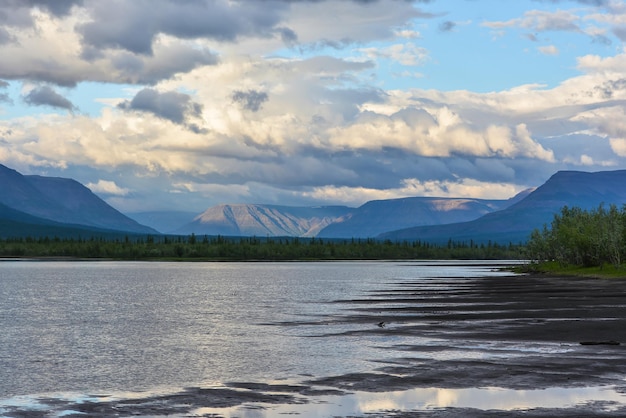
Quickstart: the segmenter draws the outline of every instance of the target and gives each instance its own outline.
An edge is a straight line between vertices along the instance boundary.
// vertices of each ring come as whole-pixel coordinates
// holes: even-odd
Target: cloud
[[[158,52],[148,58],[124,52],[113,53],[105,59],[104,63],[107,64],[106,60],[110,60],[110,64],[113,68],[115,76],[110,81],[138,84],[155,84],[162,80],[167,79],[179,73],[186,73],[202,66],[212,66],[218,64],[219,59],[212,51],[174,43],[175,44],[154,48]],[[97,65],[98,61],[93,63]]]
[[[626,89],[626,79],[622,78],[621,79],[609,80],[602,83],[594,87],[592,92],[589,93],[593,95],[597,95],[605,99],[609,99],[613,97],[616,93],[618,94]]]
[[[249,110],[253,112],[257,112],[261,107],[264,102],[268,101],[268,94],[265,92],[253,90],[243,91],[238,90],[232,93],[232,97],[233,101],[241,104],[243,108]]]
[[[14,41],[14,39],[12,35],[4,28],[0,27],[0,45],[9,43],[10,42]]]
[[[33,89],[23,96],[24,101],[29,105],[38,106],[48,106],[68,110],[71,114],[77,108],[70,101],[58,93],[50,86],[41,86]]]
[[[511,183],[493,182],[484,182],[473,179],[437,180],[428,180],[424,181],[413,178],[402,179],[400,187],[384,189],[377,189],[362,187],[331,186],[317,187],[303,194],[313,199],[329,202],[341,202],[348,205],[359,206],[368,201],[418,196],[437,197],[467,197],[489,199],[507,199],[522,191],[523,187]]]
[[[538,49],[542,54],[547,55],[558,55],[559,53],[559,51],[557,47],[553,45],[548,45],[550,46],[543,46],[538,48]]]
[[[12,60],[0,60],[0,77],[9,80],[24,80],[73,87],[84,81],[154,85],[179,74],[185,74],[203,67],[218,65],[221,59],[216,51],[257,55],[274,51],[279,44],[306,49],[333,45],[339,48],[382,38],[392,39],[397,31],[413,19],[432,17],[416,8],[416,2],[399,0],[377,1],[337,0],[292,2],[275,0],[248,2],[224,0],[201,0],[190,2],[178,2],[170,0],[114,0],[103,2],[93,0],[48,2],[41,0],[34,1],[4,0],[0,2],[0,56],[11,56]],[[326,19],[329,7],[342,17],[342,24],[338,25]],[[411,31],[403,30],[407,37]]]
[[[271,36],[272,32],[280,22],[287,5],[281,6],[279,2],[273,2],[271,8],[261,2],[235,2],[224,0],[201,0],[190,2],[177,2],[169,0],[137,0],[131,1],[111,0],[106,2],[96,2],[91,4],[90,12],[91,20],[78,26],[84,46],[100,48],[122,49],[138,54],[149,55],[153,53],[153,43],[159,34],[169,35],[181,39],[192,39],[205,38],[220,41],[233,42],[238,38],[244,36]],[[152,23],[147,26],[146,21]]]
[[[67,17],[75,6],[79,6],[83,4],[83,0],[0,0],[0,45],[16,41],[15,37],[6,28],[19,29],[35,28],[37,25],[36,11],[46,14],[54,18]]]
[[[95,51],[87,56],[69,55],[78,42],[72,33],[67,33],[63,36],[57,32],[55,40],[42,44],[39,39],[25,35],[19,38],[17,43],[0,47],[0,53],[15,58],[10,60],[0,60],[0,78],[12,80],[26,80],[56,84],[62,86],[73,87],[84,81],[89,81],[131,84],[153,84],[181,73],[186,73],[203,66],[213,66],[219,62],[218,55],[205,48],[200,48],[174,41],[158,43],[154,48],[154,53],[150,56],[140,56],[124,51]]]
[[[439,26],[439,30],[442,32],[448,32],[452,31],[456,27],[456,23],[452,21],[443,21]]]
[[[165,119],[177,124],[185,125],[192,119],[201,117],[203,106],[193,101],[190,95],[174,91],[160,92],[154,89],[148,88],[144,88],[135,95],[132,100],[123,102],[117,105],[119,109],[143,112],[148,112],[160,118]]]
[[[91,191],[95,193],[99,193],[107,195],[121,196],[125,196],[129,194],[131,190],[118,186],[114,181],[100,180],[96,183],[87,183],[86,185]]]
[[[623,41],[625,36],[623,28],[626,23],[626,7],[620,2],[597,0],[580,0],[576,3],[592,6],[594,8],[572,8],[568,10],[559,9],[555,11],[541,10],[528,10],[520,17],[504,21],[483,22],[482,26],[489,27],[501,33],[504,29],[511,28],[528,29],[531,33],[523,35],[532,41],[537,41],[537,33],[556,31],[577,33],[588,36],[593,44],[604,45],[611,45],[613,41],[610,36],[611,34]],[[564,0],[533,0],[537,2],[557,4],[567,2]]]
[[[621,157],[626,157],[626,113],[623,106],[617,106],[595,109],[582,113],[576,116],[576,120],[583,121],[598,135],[608,137],[611,148],[615,154]]]
[[[593,74],[601,74],[609,72],[613,72],[615,74],[623,74],[626,62],[626,48],[622,52],[622,53],[604,58],[597,55],[590,54],[577,58],[577,68],[582,71]]]
[[[371,112],[363,113],[354,124],[344,127],[331,129],[331,144],[336,147],[359,149],[381,150],[387,148],[394,148],[420,156],[431,157],[449,157],[453,155],[461,155],[481,157],[492,157],[496,156],[509,158],[524,157],[535,158],[546,161],[554,161],[554,155],[532,139],[525,125],[521,124],[512,129],[506,126],[490,125],[477,129],[464,121],[458,114],[445,107],[430,112],[422,108],[410,107],[399,111],[388,116]]]
[[[396,44],[383,48],[362,48],[360,51],[366,54],[370,59],[374,60],[382,58],[392,60],[406,66],[419,66],[424,64],[429,58],[429,53],[427,49],[409,42],[405,43]]]
[[[494,29],[500,29],[514,27],[518,27],[531,30],[536,32],[553,31],[559,31],[582,32],[578,24],[580,18],[573,13],[565,10],[552,11],[532,10],[524,13],[524,18],[517,18],[505,21],[486,22],[482,25]]]
[[[3,102],[12,103],[12,101],[8,94],[6,93],[0,93],[0,102]],[[9,85],[9,83],[5,81],[1,80],[0,81],[0,89],[6,89]]]
[[[622,26],[618,26],[613,28],[613,32],[622,42],[626,42],[626,25]]]
[[[408,39],[418,39],[422,38],[420,32],[412,30],[408,30],[404,29],[406,30],[401,30],[395,31],[395,35],[398,37]]]
[[[20,27],[12,28],[10,32],[0,26],[0,55],[13,57],[12,59],[0,60],[0,78],[12,80],[26,80],[36,82],[42,82],[72,87],[83,81],[88,81],[141,84],[153,84],[179,73],[186,73],[204,65],[216,65],[219,61],[218,55],[205,45],[189,42],[181,39],[160,37],[151,45],[152,55],[135,54],[124,49],[97,48],[81,43],[81,37],[76,28],[88,13],[74,13],[74,8],[67,9],[70,15],[63,15],[63,7],[58,7],[59,18],[53,18],[54,15],[37,14],[36,27],[29,29]],[[85,7],[92,4],[91,0],[85,0]],[[23,7],[14,6],[11,10],[22,10]],[[2,9],[0,5],[0,21],[2,18]],[[23,9],[28,11],[30,17],[31,9]],[[65,3],[60,1],[49,4]],[[82,2],[73,2],[78,6]],[[124,4],[135,4],[133,1]]]
[[[409,29],[411,23],[423,19],[430,19],[440,16],[421,10],[415,3],[428,3],[399,0],[363,1],[326,0],[324,1],[303,1],[291,2],[291,7],[284,16],[284,26],[291,28],[297,33],[300,48],[305,51],[314,51],[321,48],[331,47],[339,49],[354,46],[360,46],[371,41],[389,40],[399,37],[414,38],[418,33]]]
[[[298,41],[298,37],[296,32],[289,28],[283,27],[282,27],[276,30],[280,35],[281,39],[285,44],[289,46],[293,46],[297,44]]]
[[[69,14],[72,8],[76,6],[80,6],[83,4],[83,0],[57,0],[53,1],[47,0],[3,0],[4,5],[8,5],[13,6],[18,5],[22,7],[35,7],[48,12],[58,17],[61,17]]]
[[[43,12],[48,13],[56,17],[62,17],[68,15],[74,6],[79,6],[83,4],[83,0],[57,0],[53,1],[45,0],[2,0],[0,3],[0,23],[10,26],[29,26],[34,24],[32,13],[33,7]]]
[[[554,3],[552,4],[560,3],[568,1],[573,1],[582,4],[596,6],[605,6],[610,4],[612,0],[532,0],[536,2],[547,3]]]
[[[612,41],[608,37],[603,34],[591,34],[592,42],[596,44],[599,44],[608,46],[612,44]]]

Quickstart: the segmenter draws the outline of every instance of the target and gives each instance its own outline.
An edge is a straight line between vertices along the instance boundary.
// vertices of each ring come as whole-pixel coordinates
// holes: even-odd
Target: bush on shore
[[[600,267],[607,264],[620,267],[626,258],[626,205],[619,209],[616,205],[612,205],[607,208],[602,204],[596,209],[586,210],[576,207],[563,207],[560,213],[555,215],[550,227],[544,226],[542,230],[534,230],[526,247],[528,258],[538,263],[555,262],[562,266]]]

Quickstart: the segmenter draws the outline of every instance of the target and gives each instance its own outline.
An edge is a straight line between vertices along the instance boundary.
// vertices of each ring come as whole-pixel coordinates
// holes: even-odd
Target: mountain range
[[[260,236],[282,236],[336,238],[364,238],[373,237],[385,232],[420,225],[434,225],[473,220],[485,214],[503,209],[524,198],[533,189],[529,189],[508,200],[491,200],[460,198],[442,198],[420,197],[370,201],[358,208],[343,206],[294,207],[290,206],[252,204],[227,204],[214,206],[194,217],[188,212],[150,212],[129,214],[136,220],[167,233],[187,235],[192,233],[199,235]],[[174,227],[177,221],[184,226]]]
[[[449,198],[415,197],[395,199],[370,201],[355,209],[345,216],[330,224],[319,232],[318,236],[325,238],[344,238],[348,237],[361,238],[375,237],[382,233],[414,226],[448,224],[473,220],[486,214],[501,210],[522,199],[532,190],[527,190],[510,199],[506,200],[490,200],[463,198]]]
[[[88,236],[126,233],[150,235],[164,233],[180,235],[273,236],[336,238],[370,238],[441,243],[450,240],[484,242],[523,242],[528,238],[532,230],[550,222],[563,206],[576,206],[587,209],[596,207],[602,203],[622,205],[626,203],[626,170],[595,172],[559,171],[538,188],[527,190],[507,200],[419,197],[370,201],[359,207],[335,206],[299,207],[253,204],[225,204],[212,207],[201,213],[166,211],[122,214],[75,180],[62,178],[24,175],[0,164],[0,238],[22,236]]]
[[[347,215],[353,209],[345,206],[295,207],[271,205],[245,204],[231,204],[212,207],[196,217],[193,221],[173,232],[179,234],[196,234],[248,236],[282,236],[315,237],[328,225]]]

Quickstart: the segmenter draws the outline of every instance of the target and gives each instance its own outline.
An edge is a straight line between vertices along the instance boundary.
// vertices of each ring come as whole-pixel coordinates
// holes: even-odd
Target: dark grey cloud
[[[343,38],[338,40],[324,39],[304,45],[299,46],[300,53],[304,53],[314,51],[327,48],[332,48],[338,50],[342,50],[352,46],[357,43],[355,39],[349,38]]]
[[[10,103],[12,102],[8,94],[0,92],[0,102],[6,102]],[[0,80],[0,90],[5,89],[9,86],[9,83],[3,80]]]
[[[23,97],[24,100],[27,104],[37,106],[48,106],[68,110],[70,113],[77,109],[70,101],[58,93],[52,88],[49,86],[41,86],[35,88]]]
[[[200,117],[202,112],[202,105],[192,101],[191,96],[174,91],[162,92],[149,88],[145,88],[138,92],[132,100],[123,102],[118,105],[119,109],[147,112],[151,113],[160,118],[168,120],[186,126],[195,132],[199,132],[200,128],[196,124],[188,123],[190,119]]]
[[[175,74],[180,73],[186,73],[198,67],[208,65],[216,65],[219,61],[219,57],[209,50],[195,48],[183,45],[174,46],[160,49],[157,54],[149,57],[138,55],[125,51],[118,51],[110,56],[113,65],[118,72],[120,81],[132,84],[155,84],[159,81],[169,78]]]
[[[68,15],[74,6],[81,6],[84,0],[0,0],[0,24],[11,26],[21,27],[32,26],[34,23],[31,12],[33,8],[37,8],[42,11],[57,17],[62,17]]]
[[[597,34],[592,36],[592,43],[610,46],[613,42],[607,36],[599,34]]]
[[[0,27],[0,45],[8,43],[13,41],[13,38],[9,32],[4,28]]]
[[[451,21],[443,21],[439,26],[439,30],[442,32],[448,32],[452,31],[456,27],[456,23]]]
[[[82,0],[4,0],[0,3],[18,3],[27,5],[31,7],[37,7],[42,10],[49,12],[55,16],[59,17],[68,15],[74,6],[81,6],[84,1]]]
[[[244,109],[249,110],[253,112],[257,112],[261,107],[264,102],[268,101],[268,94],[265,92],[253,90],[243,91],[237,91],[233,92],[232,97],[233,101],[241,104]]]
[[[280,36],[287,44],[294,43],[297,39],[296,33],[291,29],[282,27],[281,24],[292,3],[320,3],[328,0],[263,0],[249,1],[209,0],[180,1],[172,0],[136,0],[130,1],[109,0],[91,2],[88,8],[91,20],[78,26],[77,31],[81,34],[84,48],[98,48],[122,49],[138,54],[151,55],[155,37],[164,34],[183,39],[192,39],[205,38],[228,42],[234,42],[243,37],[268,37]],[[370,4],[380,3],[382,0],[343,0],[352,2],[366,7]],[[431,0],[391,0],[398,3],[429,3]]]
[[[81,81],[93,79],[87,74],[80,74],[74,73],[69,69],[63,66],[58,62],[51,59],[42,59],[35,63],[22,63],[22,66],[13,66],[5,65],[0,59],[0,77],[11,80],[28,80],[38,82],[43,82],[65,87],[75,87]],[[95,79],[97,81],[106,81],[106,79]]]
[[[605,82],[601,85],[595,87],[593,92],[588,92],[590,97],[597,96],[593,93],[598,93],[601,97],[605,99],[609,99],[613,97],[614,93],[626,90],[626,79],[620,79],[616,80],[610,80]]]
[[[281,39],[285,44],[290,46],[295,45],[298,41],[298,37],[296,32],[289,28],[278,28],[277,31],[280,35]]]
[[[84,45],[99,48],[123,49],[139,54],[152,54],[153,39],[159,34],[165,34],[184,39],[207,38],[223,41],[233,41],[242,36],[273,36],[276,25],[280,23],[282,11],[286,10],[287,5],[267,7],[249,2],[233,2],[225,0],[176,1],[172,0],[136,0],[130,1],[111,0],[104,2],[96,2],[91,12],[91,21],[79,26],[78,30],[82,35]]]
[[[527,39],[533,42],[538,42],[538,39],[536,35],[531,33],[529,33],[524,35]]]
[[[211,51],[173,42],[171,45],[160,45],[153,56],[143,56],[134,54],[127,51],[99,51],[93,48],[88,55],[81,58],[86,61],[92,61],[94,65],[89,66],[64,63],[56,57],[35,57],[18,61],[4,60],[0,59],[0,78],[11,80],[27,80],[67,87],[74,87],[82,81],[89,81],[134,84],[146,84],[153,85],[164,79],[168,79],[179,73],[186,73],[202,66],[209,65],[216,65],[219,61],[219,57]]]
[[[13,1],[3,1],[0,5],[0,25],[15,27],[27,27],[33,25],[33,20],[29,8],[25,7],[19,3],[19,0]]]
[[[617,26],[612,29],[613,34],[619,38],[622,42],[626,42],[626,26]]]

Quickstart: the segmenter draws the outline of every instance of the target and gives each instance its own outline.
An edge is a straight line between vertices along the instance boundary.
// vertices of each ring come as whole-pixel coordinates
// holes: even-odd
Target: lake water
[[[342,316],[351,307],[336,301],[357,298],[367,298],[370,293],[403,281],[419,278],[454,277],[462,278],[504,274],[480,264],[395,262],[271,263],[223,263],[8,261],[0,261],[0,415],[9,406],[36,407],[36,399],[41,396],[78,397],[98,393],[118,394],[171,392],[188,387],[215,387],[225,382],[297,382],[309,378],[373,370],[380,365],[374,361],[404,354],[383,348],[402,344],[404,336],[356,334],[340,338],[314,338],[320,335],[377,326],[373,323],[357,324],[330,320]],[[408,392],[368,395],[356,393],[346,400],[361,396],[372,402],[380,397],[442,397],[434,388]],[[290,405],[284,410],[304,415],[312,409]],[[448,391],[448,396],[463,397],[463,391]],[[208,411],[228,415],[235,412],[228,408],[221,411]],[[345,413],[366,413],[363,408]]]

